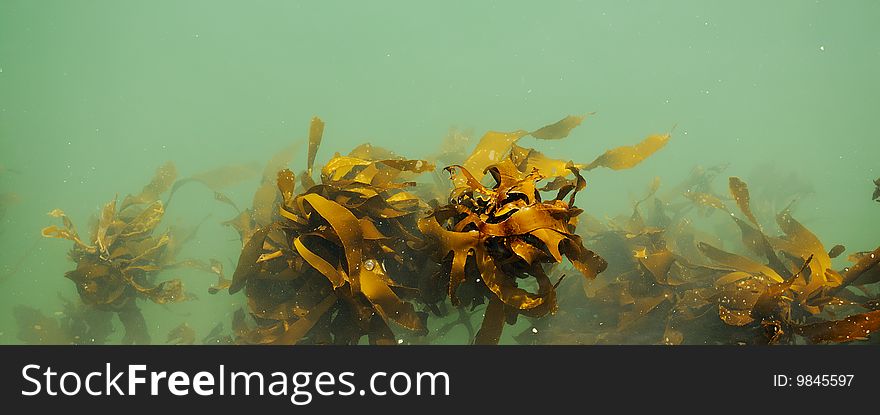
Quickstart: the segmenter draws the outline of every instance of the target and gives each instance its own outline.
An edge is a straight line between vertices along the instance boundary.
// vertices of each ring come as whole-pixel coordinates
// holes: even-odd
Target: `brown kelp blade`
[[[176,181],[172,186],[165,204],[169,205],[173,197],[180,188],[189,183],[200,183],[209,189],[218,193],[223,189],[258,177],[260,173],[260,164],[253,162],[249,163],[241,163],[222,166],[198,173]]]
[[[812,343],[841,343],[859,340],[866,340],[873,333],[880,329],[880,309],[865,313],[850,316],[840,320],[818,322],[797,327],[796,332]]]
[[[139,194],[126,196],[118,210],[121,211],[132,205],[150,203],[159,199],[160,195],[171,188],[177,177],[177,171],[175,166],[171,161],[158,168],[153,178],[142,190]]]
[[[340,240],[347,264],[347,276],[354,292],[359,290],[359,279],[361,268],[363,234],[358,220],[351,211],[340,205],[317,194],[307,194],[300,197],[301,210],[306,211],[303,206],[308,205],[316,214],[321,216],[333,229]]]
[[[313,117],[310,123],[309,134],[309,143],[307,165],[307,171],[309,175],[311,175],[316,155],[322,139],[324,127],[324,123],[319,117]]]
[[[482,172],[489,166],[499,162],[508,155],[512,147],[519,139],[528,134],[528,132],[521,130],[511,132],[505,132],[489,131],[483,136],[475,149],[465,161],[462,165],[468,172]],[[461,187],[465,185],[462,178],[457,178],[455,181],[455,187]]]
[[[590,114],[580,116],[574,115],[569,115],[553,124],[547,125],[529,133],[534,138],[546,140],[552,140],[561,139],[567,137],[573,129],[580,125],[585,118]]]
[[[769,267],[743,256],[724,251],[705,242],[700,242],[697,247],[705,256],[718,264],[729,268],[735,271],[743,271],[748,273],[761,275],[781,284],[784,280],[776,271]]]
[[[729,177],[729,189],[731,194],[734,198],[738,206],[742,212],[750,222],[760,229],[758,222],[751,210],[749,190],[747,184],[737,177]]]
[[[872,196],[872,200],[874,200],[878,202],[880,202],[880,178],[874,180],[875,189]]]
[[[836,258],[842,254],[846,249],[844,245],[842,245],[838,244],[831,248],[828,252],[829,257],[833,259],[834,258]]]
[[[616,170],[628,169],[634,167],[663,147],[667,144],[671,135],[669,134],[661,135],[650,135],[638,144],[631,146],[622,146],[609,150],[584,167],[585,170],[591,170],[600,167],[604,167]]]
[[[255,274],[259,266],[257,262],[262,253],[263,244],[270,229],[269,227],[264,227],[255,231],[253,234],[245,243],[238,261],[238,265],[233,275],[232,282],[228,290],[230,294],[234,294],[244,287],[249,276]]]

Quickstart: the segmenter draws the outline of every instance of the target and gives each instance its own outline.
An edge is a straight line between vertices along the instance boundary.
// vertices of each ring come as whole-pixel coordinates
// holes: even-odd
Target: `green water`
[[[0,283],[0,344],[19,343],[12,307],[22,303],[51,314],[61,309],[57,294],[76,299],[74,285],[61,276],[74,265],[65,258],[71,243],[40,238],[40,228],[56,222],[45,213],[61,207],[81,226],[116,194],[137,193],[163,161],[174,161],[182,177],[225,164],[266,160],[279,149],[306,136],[309,118],[318,114],[327,124],[318,163],[367,140],[413,158],[433,153],[452,126],[478,136],[487,130],[535,129],[569,114],[597,112],[568,138],[557,142],[525,142],[551,155],[588,162],[607,149],[675,128],[670,144],[638,167],[624,171],[597,170],[588,174],[588,189],[579,196],[579,206],[599,218],[627,213],[655,175],[670,185],[685,177],[695,165],[730,164],[724,174],[745,177],[755,189],[813,188],[798,204],[797,216],[828,245],[842,243],[852,252],[875,248],[880,234],[880,205],[870,200],[873,179],[880,176],[880,144],[876,124],[880,100],[880,45],[877,41],[880,3],[873,1],[740,1],[422,2],[1,1],[0,13],[0,194],[8,194],[0,229],[0,271],[15,273]],[[182,257],[221,258],[231,273],[240,245],[234,231],[219,224],[235,215],[228,206],[213,201],[211,191],[193,185],[181,192],[165,216],[168,223],[194,223],[211,215]],[[170,329],[187,320],[201,337],[245,302],[242,295],[206,294],[212,277],[184,269],[166,277],[181,277],[200,300],[165,307],[141,303],[158,343]],[[257,180],[228,189],[227,194],[242,206],[248,206]],[[305,146],[292,167],[303,169]],[[519,331],[507,328],[503,342]]]

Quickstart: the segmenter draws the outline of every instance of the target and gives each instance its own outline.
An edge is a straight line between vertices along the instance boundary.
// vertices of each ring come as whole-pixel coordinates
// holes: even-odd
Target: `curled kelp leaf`
[[[475,149],[462,164],[463,168],[469,172],[482,172],[489,166],[499,162],[506,157],[513,145],[521,138],[528,134],[526,131],[519,130],[512,132],[500,132],[492,131],[488,132],[483,136]],[[463,179],[455,180],[456,187],[460,187],[465,186]]]
[[[218,279],[217,283],[209,287],[208,290],[210,294],[215,294],[221,290],[228,289],[231,285],[231,280],[227,279],[224,273],[224,269],[222,263],[215,259],[211,259],[210,264],[208,270],[213,274],[217,275]]]

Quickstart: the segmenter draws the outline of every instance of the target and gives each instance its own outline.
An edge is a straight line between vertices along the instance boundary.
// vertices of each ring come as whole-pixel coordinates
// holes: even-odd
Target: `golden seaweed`
[[[421,344],[437,342],[456,327],[463,326],[471,344],[498,344],[506,326],[527,319],[526,330],[512,337],[522,343],[776,344],[866,342],[880,326],[875,284],[880,283],[880,249],[850,254],[851,265],[838,270],[831,263],[846,251],[842,244],[827,250],[819,237],[794,218],[792,205],[781,211],[768,208],[760,186],[751,190],[744,180],[729,176],[726,186],[729,197],[715,191],[713,181],[726,167],[695,168],[681,184],[660,190],[660,177],[654,177],[643,197],[633,197],[632,212],[605,218],[592,217],[575,203],[588,187],[584,173],[602,167],[617,170],[633,168],[668,144],[670,134],[650,135],[638,144],[610,149],[587,164],[548,156],[524,145],[526,135],[542,141],[567,138],[588,115],[571,115],[536,130],[487,131],[470,154],[462,150],[468,136],[452,129],[439,153],[425,159],[409,159],[367,142],[315,166],[325,126],[318,116],[310,121],[305,169],[296,174],[288,168],[297,145],[288,146],[268,161],[249,206],[242,209],[220,189],[257,175],[259,169],[249,164],[225,166],[177,180],[174,165],[166,163],[139,193],[105,203],[87,232],[81,233],[61,209],[49,213],[61,223],[43,229],[42,236],[70,240],[75,267],[64,275],[75,283],[80,299],[57,319],[28,308],[16,309],[22,341],[69,344],[103,343],[112,330],[109,318],[116,314],[124,327],[123,343],[150,343],[149,327],[136,299],[164,305],[194,298],[177,279],[157,280],[161,272],[185,267],[203,271],[217,278],[208,293],[243,293],[247,305],[233,316],[231,333],[218,324],[200,342],[208,344]],[[214,199],[232,207],[238,215],[223,223],[237,230],[242,248],[231,279],[218,260],[174,259],[198,228],[158,230],[172,196],[182,185],[195,182],[212,189]],[[196,344],[196,331],[185,321],[166,334],[167,344]],[[776,227],[764,227],[760,221],[774,215]],[[451,317],[429,326],[427,319]],[[708,217],[718,209],[724,217]]]
[[[588,279],[593,278],[607,266],[602,259],[583,246],[580,238],[574,234],[576,216],[581,212],[574,205],[576,192],[583,189],[583,179],[575,167],[566,168],[578,178],[568,201],[562,200],[567,192],[558,194],[556,200],[542,201],[536,182],[545,179],[536,167],[522,172],[509,157],[483,168],[496,182],[491,188],[484,187],[465,165],[447,168],[452,174],[451,179],[465,185],[458,187],[449,205],[439,207],[430,216],[419,220],[419,229],[437,246],[434,258],[439,263],[448,263],[444,258],[451,257],[446,269],[448,294],[454,306],[463,302],[458,293],[460,286],[470,286],[470,291],[489,298],[489,303],[482,326],[474,339],[475,343],[497,343],[505,322],[519,314],[537,318],[556,311],[555,287],[542,268],[543,263],[556,264],[565,256]],[[534,278],[538,289],[533,293],[520,287],[517,280],[526,277]],[[496,136],[501,138],[495,145],[507,149],[509,137]],[[474,153],[488,151],[479,147]],[[465,304],[475,301],[473,297],[466,300]]]
[[[399,181],[403,176],[433,170],[433,165],[423,160],[409,160],[397,157],[387,150],[365,145],[357,148],[348,156],[336,155],[321,168],[320,183],[305,187],[297,194],[296,176],[286,168],[278,172],[275,181],[280,200],[273,202],[274,222],[259,225],[246,241],[229,289],[232,294],[244,288],[249,301],[249,312],[258,326],[250,327],[242,316],[237,322],[237,341],[245,343],[274,344],[320,343],[357,343],[364,334],[375,344],[394,343],[395,335],[389,324],[419,335],[426,333],[425,317],[406,298],[422,295],[414,276],[420,271],[418,262],[412,260],[417,252],[407,244],[419,242],[420,238],[406,230],[414,228],[416,217],[426,206],[418,197],[404,190],[410,184]],[[310,132],[309,169],[299,176],[311,181],[311,167],[320,142],[323,123],[315,117]],[[288,294],[278,296],[279,288]]]
[[[783,236],[769,236],[732,215],[740,229],[744,245],[757,255],[763,256],[768,263],[764,264],[742,256],[722,251],[705,243],[700,244],[701,252],[714,262],[731,270],[730,274],[717,280],[716,284],[719,288],[738,287],[734,290],[727,290],[719,298],[719,316],[725,323],[736,326],[750,325],[756,328],[765,343],[794,342],[797,335],[813,343],[864,340],[877,324],[873,315],[858,314],[835,321],[816,321],[824,310],[833,315],[833,310],[856,306],[871,307],[839,297],[848,293],[844,288],[852,285],[866,274],[870,275],[878,262],[874,254],[861,256],[854,266],[838,271],[831,268],[831,259],[841,254],[845,248],[839,244],[828,252],[816,235],[792,217],[789,207],[775,217]],[[747,185],[739,179],[730,178],[730,188],[741,210],[756,227],[758,223],[749,210]],[[735,305],[736,315],[731,311],[730,304]],[[870,283],[876,282],[869,279],[861,282]]]
[[[70,255],[76,264],[75,269],[67,272],[64,276],[74,282],[81,299],[86,306],[117,313],[126,330],[123,343],[149,343],[150,339],[143,316],[135,302],[136,298],[145,298],[159,304],[184,301],[187,297],[179,280],[154,281],[156,275],[164,269],[175,266],[174,257],[179,249],[179,245],[169,244],[174,238],[170,230],[158,235],[153,235],[164,214],[164,203],[158,198],[170,188],[175,179],[176,171],[173,164],[167,163],[158,169],[155,176],[138,195],[128,195],[119,206],[115,198],[103,207],[90,239],[83,241],[72,222],[62,210],[54,209],[49,215],[62,220],[62,227],[50,226],[43,229],[43,237],[68,239],[75,243]]]
[[[662,135],[650,135],[638,144],[631,146],[622,146],[607,151],[585,166],[584,169],[589,171],[599,167],[604,167],[616,170],[628,169],[634,167],[663,147],[669,142],[670,134]]]
[[[729,177],[729,189],[736,202],[740,209],[749,221],[757,227],[760,228],[760,226],[750,207],[750,197],[748,187],[742,180],[736,177]]]
[[[528,134],[537,139],[552,140],[561,139],[567,137],[574,128],[580,125],[587,115],[580,116],[570,115],[557,122],[540,128]]]

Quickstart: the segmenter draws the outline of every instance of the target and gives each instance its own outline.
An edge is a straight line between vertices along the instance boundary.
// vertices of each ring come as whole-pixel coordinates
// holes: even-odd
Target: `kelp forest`
[[[17,340],[27,344],[269,344],[276,345],[565,344],[736,345],[877,344],[880,314],[880,247],[849,247],[846,241],[820,239],[801,219],[811,202],[804,187],[786,186],[787,192],[756,192],[745,179],[727,173],[729,165],[701,165],[698,160],[678,159],[693,168],[684,181],[667,181],[642,163],[658,152],[676,152],[676,128],[646,134],[613,148],[593,148],[596,158],[573,153],[561,160],[542,153],[554,140],[577,140],[590,149],[589,136],[580,126],[594,121],[593,114],[567,116],[556,122],[530,130],[488,131],[474,138],[455,130],[414,159],[367,142],[318,163],[321,144],[337,140],[330,124],[315,116],[287,146],[256,164],[224,165],[182,178],[173,162],[157,166],[153,177],[127,187],[107,189],[104,200],[56,200],[35,245],[1,271],[0,290],[45,243],[66,244],[69,267],[63,275],[42,275],[44,279],[66,279],[72,290],[56,296],[60,311],[42,310],[25,303],[13,306]],[[592,190],[595,170],[637,170],[645,186],[626,211],[600,216],[584,209],[583,201],[599,197]],[[173,309],[183,302],[199,302],[210,296],[234,297],[226,314],[197,316],[214,322],[208,332],[185,322],[170,330],[156,331],[149,308]],[[168,221],[166,215],[186,192],[205,196],[201,203],[225,205],[230,215],[188,222]],[[200,227],[209,222],[222,225],[240,249],[202,257],[184,255],[184,247],[198,242]],[[836,202],[874,204],[880,210],[880,178],[864,177],[864,199]],[[79,204],[101,204],[92,217],[73,217],[64,212]],[[252,187],[246,203],[226,193],[230,185],[245,183]],[[0,193],[0,217],[21,200],[15,193]],[[186,288],[193,277],[212,281],[205,293]],[[0,175],[14,177],[22,172],[3,168]],[[627,192],[600,196],[627,200]]]

